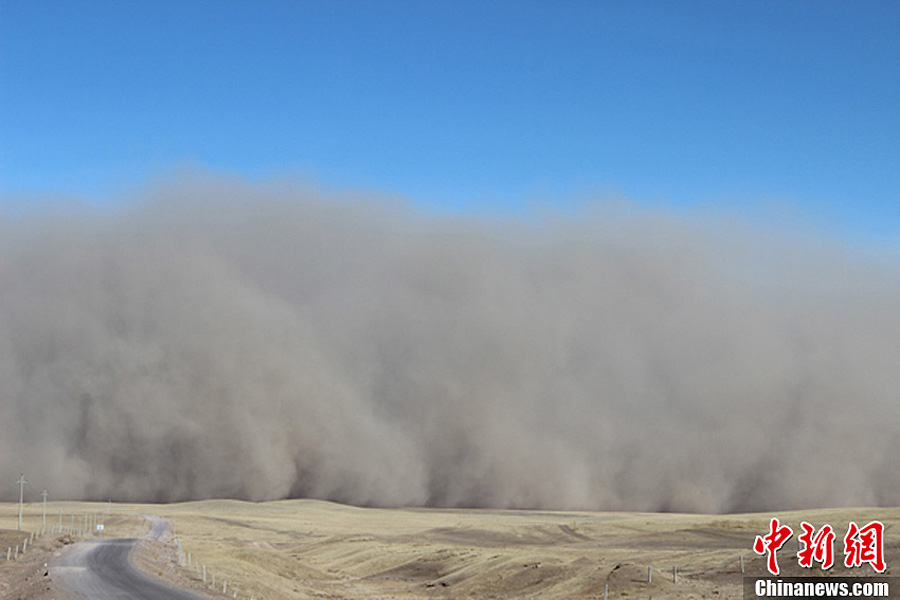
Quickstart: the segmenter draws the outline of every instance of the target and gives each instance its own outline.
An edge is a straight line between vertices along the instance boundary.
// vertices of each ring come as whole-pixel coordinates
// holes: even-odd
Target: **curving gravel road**
[[[129,554],[138,542],[138,538],[83,541],[77,544],[51,564],[51,573],[56,581],[83,598],[91,600],[203,600],[198,596],[167,586],[140,573],[129,561]],[[151,523],[151,532],[144,538],[158,540],[166,532],[166,523],[160,519],[148,517]]]

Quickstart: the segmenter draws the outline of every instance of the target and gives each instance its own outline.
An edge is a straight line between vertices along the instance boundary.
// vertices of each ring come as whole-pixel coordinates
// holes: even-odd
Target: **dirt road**
[[[200,600],[199,596],[170,587],[139,572],[129,561],[129,555],[139,542],[139,538],[95,540],[80,542],[53,562],[50,571],[56,582],[76,595],[91,600]],[[150,517],[151,531],[144,538],[158,540],[166,532],[166,524],[163,520]]]

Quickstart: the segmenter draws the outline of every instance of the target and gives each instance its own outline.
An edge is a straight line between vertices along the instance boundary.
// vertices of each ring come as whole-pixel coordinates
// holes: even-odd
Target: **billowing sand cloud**
[[[695,220],[602,207],[576,221],[564,218],[508,222],[426,217],[382,199],[334,198],[290,184],[246,184],[208,176],[153,187],[141,202],[113,214],[35,214],[1,219],[0,234],[0,474],[2,499],[13,500],[19,471],[55,497],[163,501],[224,496],[257,500],[307,496],[360,504],[722,511],[844,505],[896,505],[900,500],[900,474],[894,466],[900,447],[900,280],[897,265],[866,261],[825,240],[797,240],[716,219]]]

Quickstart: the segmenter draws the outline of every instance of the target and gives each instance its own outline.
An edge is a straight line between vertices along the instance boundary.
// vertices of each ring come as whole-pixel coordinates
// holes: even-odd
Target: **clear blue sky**
[[[0,14],[0,208],[18,209],[25,199],[48,192],[78,194],[100,202],[154,174],[188,163],[257,177],[272,173],[299,173],[328,185],[368,187],[405,195],[414,202],[449,210],[514,210],[534,196],[560,200],[589,188],[617,192],[643,203],[675,206],[725,205],[753,211],[761,204],[784,203],[850,231],[900,238],[900,1],[847,1],[456,1],[86,1],[2,0]]]

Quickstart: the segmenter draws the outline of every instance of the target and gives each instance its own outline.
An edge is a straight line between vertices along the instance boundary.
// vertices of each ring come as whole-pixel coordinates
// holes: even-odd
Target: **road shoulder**
[[[145,576],[163,583],[205,598],[215,599],[232,598],[209,590],[196,573],[178,564],[176,546],[169,537],[162,540],[146,539],[141,539],[131,553],[130,560],[133,566]]]
[[[6,561],[6,549],[29,538],[30,534],[14,531],[2,530],[0,534],[0,543],[3,547],[3,556],[0,563],[0,598],[12,600],[69,600],[73,597],[61,586],[56,584],[49,568],[52,560],[76,541],[67,535],[55,536],[48,535],[35,537],[24,554],[20,549],[17,559]]]

